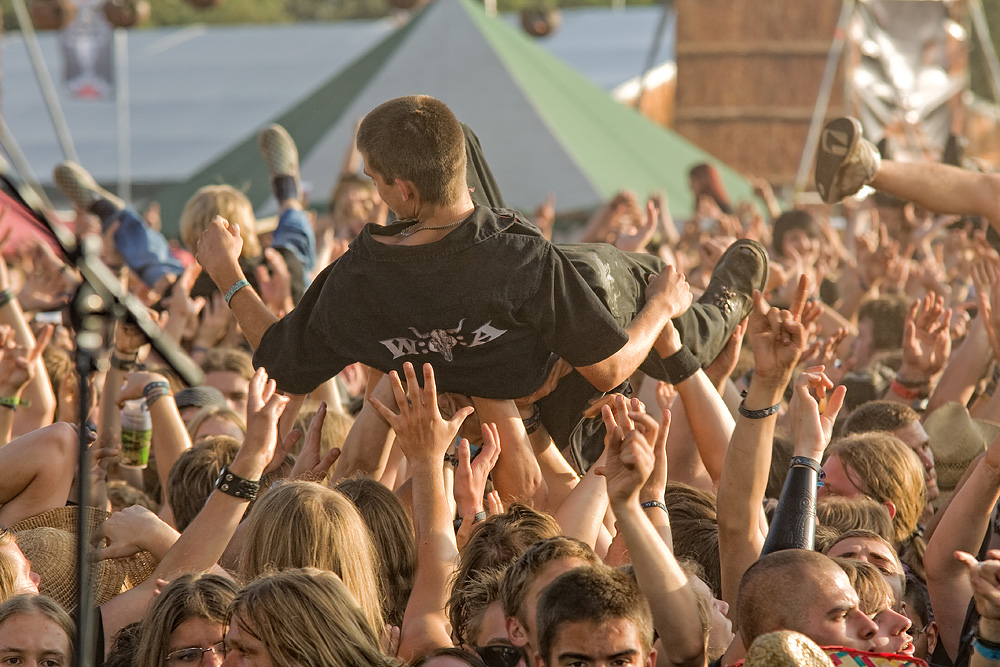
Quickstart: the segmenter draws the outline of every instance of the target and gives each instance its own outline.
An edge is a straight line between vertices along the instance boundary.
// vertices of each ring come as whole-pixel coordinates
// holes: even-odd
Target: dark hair
[[[920,419],[920,415],[912,408],[907,405],[890,401],[879,400],[863,404],[853,411],[844,426],[843,435],[862,432],[875,431],[892,432]]]
[[[479,655],[456,647],[440,647],[424,654],[410,663],[410,667],[421,667],[433,658],[440,657],[450,657],[460,661],[471,667],[488,667]]]
[[[811,214],[802,210],[791,210],[782,213],[774,222],[772,236],[774,250],[780,257],[784,257],[784,238],[790,232],[796,230],[802,230],[811,238],[816,239],[820,238],[821,234],[819,226]]]
[[[642,644],[640,648],[644,659],[652,649],[654,637],[651,612],[648,602],[633,579],[627,573],[602,565],[574,568],[561,575],[545,588],[539,599],[537,611],[538,650],[546,664],[551,664],[551,651],[561,628],[565,623],[582,622],[601,623],[614,620],[625,619],[633,623]]]
[[[901,348],[905,323],[908,307],[906,299],[901,296],[888,296],[869,299],[860,305],[857,318],[859,322],[866,319],[872,322],[873,343],[875,351],[896,350]]]
[[[535,543],[522,554],[506,571],[501,582],[500,597],[505,615],[524,621],[524,601],[529,587],[534,579],[547,564],[560,559],[576,558],[595,565],[601,562],[590,546],[578,539],[562,536],[558,536]]]

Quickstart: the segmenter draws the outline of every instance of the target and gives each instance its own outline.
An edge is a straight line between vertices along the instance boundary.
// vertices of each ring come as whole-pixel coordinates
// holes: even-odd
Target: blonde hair
[[[399,662],[380,653],[378,637],[344,583],[333,573],[312,568],[286,570],[267,575],[248,585],[234,599],[227,615],[227,625],[237,624],[240,629],[258,639],[264,646],[271,663],[276,667],[397,667]]]
[[[896,510],[893,520],[893,532],[892,541],[897,544],[903,544],[913,536],[920,517],[926,505],[926,488],[924,468],[916,454],[898,438],[886,432],[867,432],[848,436],[834,442],[828,449],[828,456],[836,456],[843,465],[853,484],[867,496],[879,503],[892,502]]]
[[[72,654],[76,629],[76,624],[70,615],[53,599],[45,595],[21,594],[11,598],[0,604],[0,625],[13,616],[22,615],[36,615],[41,616],[53,622],[61,628],[67,636],[70,652],[66,657],[70,663],[74,659]]]
[[[870,616],[893,606],[893,593],[889,584],[878,569],[867,562],[838,557],[832,558],[846,573],[859,598],[859,610],[864,614]]]
[[[199,409],[191,419],[188,425],[188,431],[190,436],[193,441],[197,439],[197,435],[199,430],[206,421],[213,417],[217,417],[228,420],[236,426],[242,433],[245,437],[247,430],[246,425],[243,417],[227,406],[213,405],[209,405]]]
[[[306,567],[314,567],[337,574],[354,597],[374,633],[379,634],[383,628],[379,586],[379,563],[368,529],[354,505],[342,493],[312,482],[286,482],[277,484],[257,501],[246,522],[246,538],[238,565],[238,575],[246,582],[252,581],[269,572]]]
[[[194,251],[201,235],[215,216],[221,216],[231,223],[238,224],[243,243],[241,258],[249,259],[259,256],[262,251],[255,229],[256,221],[251,203],[243,193],[228,185],[210,185],[199,189],[187,202],[182,212],[180,220],[180,232],[182,240],[189,250]]]
[[[886,506],[866,496],[851,498],[840,496],[828,496],[819,499],[817,503],[817,519],[820,524],[835,529],[838,534],[857,529],[871,531],[886,540],[892,540],[894,533],[892,519]]]
[[[19,564],[14,559],[9,557],[5,553],[0,553],[0,601],[3,601],[13,594],[17,592],[18,579],[20,575]],[[0,526],[0,547],[4,547],[12,544],[16,546],[16,541],[13,533]]]

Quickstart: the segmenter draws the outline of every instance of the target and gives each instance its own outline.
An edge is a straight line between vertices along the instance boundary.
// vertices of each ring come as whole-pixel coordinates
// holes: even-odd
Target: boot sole
[[[815,183],[817,191],[825,203],[835,203],[838,198],[833,197],[833,185],[837,175],[847,158],[854,153],[862,133],[862,128],[859,121],[852,118],[844,117],[831,121],[825,125],[820,137],[815,173]]]

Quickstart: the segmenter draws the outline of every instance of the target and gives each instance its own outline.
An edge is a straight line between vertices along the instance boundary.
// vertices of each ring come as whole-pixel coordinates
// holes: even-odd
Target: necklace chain
[[[435,230],[444,229],[456,226],[463,222],[468,218],[464,218],[457,221],[443,225],[437,226],[429,226],[413,228],[406,228],[397,233],[399,236],[408,237],[420,231],[427,230]]]

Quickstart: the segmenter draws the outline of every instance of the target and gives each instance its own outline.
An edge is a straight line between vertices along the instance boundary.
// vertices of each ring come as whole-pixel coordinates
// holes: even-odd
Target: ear
[[[887,509],[889,513],[891,520],[895,518],[897,511],[895,504],[888,500],[882,503]]]
[[[513,617],[507,617],[505,620],[508,638],[514,646],[523,647],[527,645],[528,641],[528,634],[517,619]]]
[[[534,657],[534,667],[547,667],[547,664],[539,652],[535,652]],[[652,667],[651,665],[647,667]]]
[[[939,639],[939,629],[936,621],[931,621],[928,625],[926,633],[927,635],[927,645],[928,657],[934,653]]]
[[[394,182],[394,184],[397,188],[404,201],[408,201],[415,197],[417,193],[417,191],[413,183],[409,181],[397,178]]]
[[[656,667],[656,661],[657,651],[653,648],[646,659],[645,663],[645,667]]]

